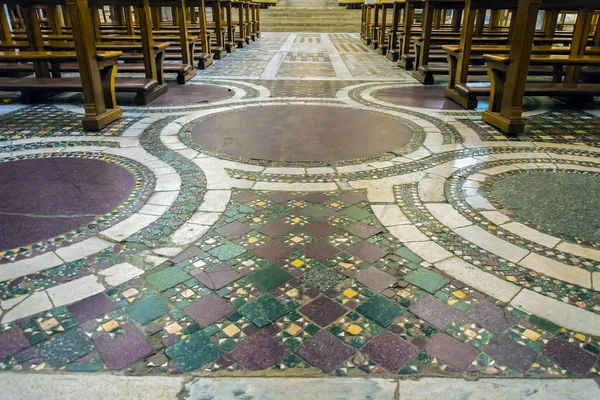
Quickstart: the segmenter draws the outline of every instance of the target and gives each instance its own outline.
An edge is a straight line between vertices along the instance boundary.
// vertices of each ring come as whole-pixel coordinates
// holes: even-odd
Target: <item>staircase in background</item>
[[[361,15],[361,10],[357,9],[348,10],[344,7],[339,7],[337,0],[278,0],[277,6],[261,10],[261,31],[268,32],[327,32],[331,33],[344,32],[358,33],[360,31]]]

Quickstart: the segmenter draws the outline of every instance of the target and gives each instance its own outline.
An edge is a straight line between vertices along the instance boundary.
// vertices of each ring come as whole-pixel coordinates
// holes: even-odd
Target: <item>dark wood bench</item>
[[[447,52],[448,56],[449,69],[447,71],[449,79],[445,92],[446,96],[452,99],[468,109],[472,109],[477,107],[477,97],[482,97],[489,96],[490,89],[490,85],[486,83],[482,85],[478,84],[459,82],[458,71],[458,62],[460,54],[460,47],[453,45],[447,45],[442,48]],[[556,65],[534,62],[529,65],[528,75],[535,76],[550,76],[555,77],[562,76],[562,68]],[[570,47],[544,46],[534,46],[531,51],[539,60],[545,56],[567,56],[570,51]],[[471,58],[480,56],[485,60],[486,56],[493,55],[502,55],[510,50],[510,46],[473,46],[470,51],[472,56]],[[469,66],[468,75],[488,75],[489,67]],[[419,68],[424,74],[433,72],[436,66],[424,66]],[[595,55],[600,55],[600,49],[591,48],[587,48],[587,51]]]
[[[24,103],[36,102],[58,93],[62,92],[83,90],[80,78],[51,78],[47,77],[25,78],[16,78],[0,77],[0,91],[16,91],[21,92],[21,97]],[[4,64],[15,63],[48,63],[55,65],[65,62],[77,62],[77,56],[75,52],[63,51],[0,51],[0,63]],[[112,109],[118,108],[115,101],[116,82],[114,78],[114,70],[117,66],[118,58],[123,54],[119,50],[109,52],[99,52],[96,56],[101,73],[102,86],[107,108]],[[128,82],[125,90],[131,90],[136,87],[136,82]]]

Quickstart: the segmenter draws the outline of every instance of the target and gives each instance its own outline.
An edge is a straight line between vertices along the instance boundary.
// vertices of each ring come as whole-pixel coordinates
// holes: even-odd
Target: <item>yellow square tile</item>
[[[332,207],[339,207],[340,205],[341,204],[335,202],[330,204]]]
[[[179,332],[183,329],[182,326],[177,323],[173,323],[165,327],[166,332],[170,334],[174,334]]]
[[[457,290],[452,292],[452,294],[456,297],[460,299],[464,299],[466,296],[466,294],[461,290]]]
[[[523,336],[524,336],[529,339],[535,341],[539,339],[541,335],[534,331],[529,329],[527,329],[523,332]]]
[[[54,318],[52,318],[48,320],[40,323],[40,326],[42,330],[48,330],[58,325],[59,324],[57,320]]]
[[[230,337],[232,337],[240,332],[240,330],[236,325],[232,324],[223,329],[223,332]]]
[[[303,238],[296,236],[294,237],[290,240],[296,243],[302,242],[303,240]]]
[[[265,205],[266,205],[266,203],[262,201],[260,201],[256,203],[256,205],[261,206],[261,207]]]
[[[248,239],[248,243],[252,244],[257,242],[258,240],[259,242],[259,239],[255,237],[251,237]]]
[[[304,262],[298,259],[297,259],[293,261],[292,262],[291,264],[295,267],[299,267],[303,265],[304,263]]]
[[[299,293],[298,289],[295,288],[290,290],[285,294],[289,297],[293,297],[292,298],[298,297]]]
[[[347,332],[353,335],[356,335],[360,333],[363,329],[359,326],[355,324],[350,324],[346,329]]]
[[[193,295],[194,295],[194,291],[190,289],[188,289],[184,291],[180,294],[185,298],[187,298]]]
[[[296,324],[292,324],[287,330],[286,328],[286,332],[293,336],[294,336],[299,333],[302,329],[301,327]]]
[[[359,293],[351,288],[348,288],[343,292],[346,297],[351,298],[355,297],[355,296]]]
[[[251,220],[256,223],[257,223],[261,221],[262,219],[258,217],[255,217]]]
[[[574,336],[575,338],[579,340],[584,341],[586,340],[586,336],[580,333],[576,333]]]
[[[119,323],[118,322],[114,320],[111,320],[107,322],[103,324],[102,323],[102,327],[106,332],[110,332],[118,328],[119,327]]]
[[[293,218],[290,220],[295,223],[299,223],[301,220],[301,218],[297,217]]]

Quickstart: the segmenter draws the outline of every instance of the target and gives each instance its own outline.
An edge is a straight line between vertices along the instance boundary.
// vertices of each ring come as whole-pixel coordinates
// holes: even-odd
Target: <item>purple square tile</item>
[[[68,306],[68,309],[80,324],[91,319],[108,313],[112,311],[116,308],[108,296],[103,293],[99,293]]]
[[[212,324],[229,315],[235,311],[235,308],[228,302],[220,297],[216,294],[212,294],[203,298],[182,309],[183,311],[195,321],[202,326],[207,326]]]
[[[269,335],[263,332],[259,332],[243,342],[228,354],[231,358],[235,360],[247,370],[263,370],[271,367],[285,358],[288,354],[286,348],[275,340]]]
[[[562,367],[577,375],[585,375],[595,364],[597,360],[597,356],[587,352],[575,344],[569,343],[564,340],[558,338],[554,338],[547,343],[543,351],[544,355],[556,362]]]
[[[371,264],[376,262],[387,254],[388,252],[375,245],[367,241],[363,241],[349,248],[347,251],[351,254],[366,262]]]
[[[7,330],[0,332],[0,360],[12,355],[28,347],[29,347],[29,342],[22,332],[19,328],[14,327]]]
[[[272,221],[258,228],[257,230],[262,233],[273,238],[277,238],[287,234],[293,230],[293,226],[290,224],[288,224],[284,218]]]
[[[413,313],[422,319],[430,323],[438,329],[444,330],[454,322],[460,325],[463,325],[472,322],[464,313],[430,295],[428,295],[409,307],[409,311]]]
[[[400,338],[388,331],[385,331],[378,336],[367,343],[361,350],[361,351],[369,356],[369,358],[379,363],[387,370],[392,373],[397,373],[407,362],[418,354],[418,348],[409,342]]]
[[[469,344],[461,342],[443,333],[436,333],[425,347],[425,351],[432,356],[437,358],[460,371],[463,371],[467,369],[479,354],[479,350]]]
[[[202,250],[195,246],[191,246],[186,249],[172,258],[171,259],[172,262],[176,264],[182,261],[184,261],[201,253],[203,251]]]
[[[376,234],[381,232],[383,230],[380,228],[374,227],[360,222],[355,222],[344,229],[354,235],[362,238],[367,239]]]
[[[134,324],[128,322],[121,325],[125,332],[112,338],[110,334],[105,332],[93,339],[95,345],[100,355],[108,367],[112,370],[120,370],[153,353],[153,349],[147,341],[143,333],[136,328]]]
[[[238,221],[235,221],[218,229],[217,232],[221,235],[229,239],[232,239],[240,237],[251,231],[252,229],[248,224],[242,223]]]
[[[330,259],[340,252],[338,248],[326,243],[315,241],[310,243],[304,247],[304,252],[306,256],[312,259],[323,261]]]
[[[347,311],[343,306],[336,302],[331,300],[325,296],[321,296],[299,309],[300,313],[301,313],[322,327],[325,327],[345,314]]]
[[[223,263],[215,266],[209,269],[203,270],[198,269],[190,271],[191,276],[192,275],[208,288],[213,290],[217,290],[242,277],[243,275],[233,269],[228,265]]]
[[[253,191],[241,191],[233,194],[231,200],[240,203],[246,203],[257,199],[257,193]]]
[[[357,203],[362,201],[366,201],[367,199],[365,195],[355,192],[351,191],[347,191],[338,197],[338,200],[342,201],[344,203],[349,206]]]
[[[466,312],[466,316],[468,317],[477,323],[482,327],[496,333],[501,333],[511,328],[514,324],[515,318],[508,312],[506,316],[503,309],[493,304],[486,300],[484,300]]]
[[[491,356],[497,362],[508,367],[513,370],[524,374],[535,361],[537,357],[537,353],[530,349],[516,342],[505,337],[499,337],[492,340],[485,349],[485,353]]]
[[[357,281],[362,284],[378,292],[382,292],[384,290],[388,288],[396,283],[397,279],[385,272],[375,267],[371,267],[367,269],[360,271],[356,276]]]
[[[276,192],[269,195],[269,199],[276,202],[281,203],[285,203],[289,201],[294,198],[290,193],[286,192]]]
[[[349,346],[328,332],[321,330],[312,337],[303,342],[301,346],[296,351],[297,354],[309,363],[327,373],[332,371],[341,365],[340,364],[354,354],[355,349]]]
[[[289,246],[284,244],[277,241],[272,241],[268,243],[253,250],[254,253],[260,257],[273,262],[283,258],[287,256],[292,250]]]
[[[328,223],[323,221],[316,221],[312,223],[303,227],[303,232],[311,236],[321,238],[330,235],[336,231],[335,227]]]
[[[305,201],[316,204],[319,204],[329,199],[329,197],[323,193],[319,192],[315,192],[307,195],[304,198]]]

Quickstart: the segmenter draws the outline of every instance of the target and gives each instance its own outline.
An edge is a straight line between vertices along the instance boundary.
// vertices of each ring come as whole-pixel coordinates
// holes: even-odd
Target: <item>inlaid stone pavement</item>
[[[600,371],[600,255],[598,111],[572,109],[552,98],[527,98],[525,135],[506,136],[481,122],[480,112],[460,109],[440,96],[442,86],[420,87],[407,72],[363,45],[354,34],[267,34],[224,58],[160,101],[141,107],[124,107],[125,118],[97,132],[84,132],[80,125],[82,109],[77,96],[56,96],[51,104],[0,105],[0,233],[0,371],[3,387],[22,388],[13,398],[40,397],[26,379],[34,374],[45,385],[73,386],[72,376],[92,393],[104,384],[116,398],[174,398],[177,394],[191,398],[279,398],[290,391],[312,399],[306,378],[328,377],[313,385],[333,399],[349,396],[328,383],[337,379],[362,398],[432,398],[451,391],[439,377],[496,378],[492,381],[452,381],[457,398],[493,393],[496,398],[521,398],[527,393],[563,399],[578,391],[581,399],[595,398]]]

